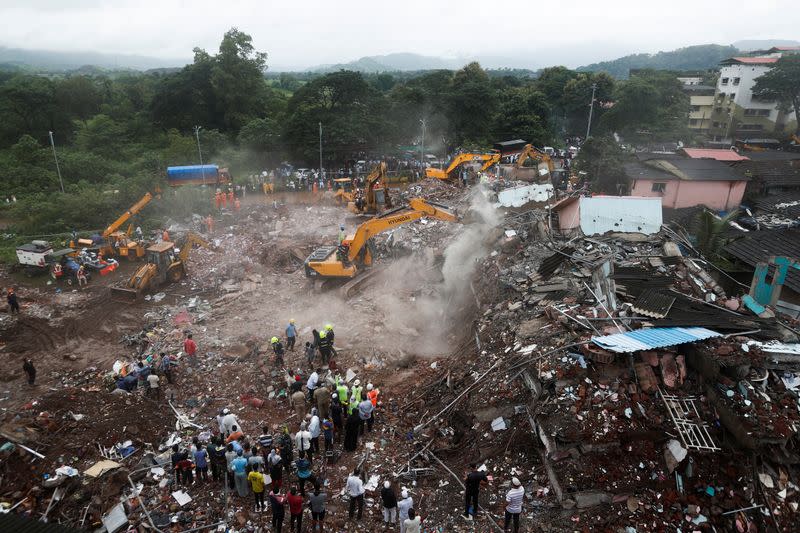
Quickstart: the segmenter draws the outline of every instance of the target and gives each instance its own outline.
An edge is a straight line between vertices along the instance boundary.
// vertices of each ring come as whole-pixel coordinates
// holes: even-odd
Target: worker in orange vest
[[[213,229],[214,223],[212,216],[210,214],[206,217],[205,221],[207,228],[209,234],[213,233]]]
[[[372,383],[367,383],[367,398],[372,404],[374,408],[371,413],[370,417],[367,421],[367,427],[370,432],[374,424],[376,409],[377,411],[378,401],[379,389],[375,388]]]
[[[225,193],[221,191],[220,195],[222,208],[226,208],[227,206],[227,197]]]
[[[171,242],[169,234],[166,228],[165,228],[162,233],[162,241],[165,242]]]
[[[241,204],[239,199],[237,198],[236,197],[234,204],[235,211],[238,212],[240,211]]]
[[[234,202],[234,192],[231,190],[229,190],[228,195],[228,202],[231,203],[232,206]]]

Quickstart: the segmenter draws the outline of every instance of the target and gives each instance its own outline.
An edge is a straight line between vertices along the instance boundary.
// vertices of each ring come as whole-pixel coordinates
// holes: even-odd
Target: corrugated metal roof
[[[659,348],[703,340],[710,338],[721,336],[721,334],[708,329],[699,327],[693,328],[677,328],[646,328],[630,332],[591,338],[592,342],[607,350],[618,353],[625,353]]]
[[[669,312],[676,299],[675,294],[666,294],[656,290],[650,289],[642,293],[632,305],[632,309],[638,313],[647,316],[655,318],[664,318]]]

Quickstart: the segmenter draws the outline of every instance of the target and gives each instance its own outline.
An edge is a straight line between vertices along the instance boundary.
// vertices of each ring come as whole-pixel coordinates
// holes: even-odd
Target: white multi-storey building
[[[791,130],[797,122],[793,111],[781,111],[777,102],[758,99],[753,96],[753,89],[756,79],[770,70],[782,55],[790,50],[772,49],[757,57],[734,57],[722,62],[715,90],[710,132],[714,141],[732,143],[736,140],[770,137],[784,137],[786,132]]]

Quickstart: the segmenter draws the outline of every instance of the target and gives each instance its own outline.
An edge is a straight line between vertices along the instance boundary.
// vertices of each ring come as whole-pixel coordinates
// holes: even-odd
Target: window
[[[733,84],[734,86],[738,86],[740,82],[740,78],[739,77],[735,77],[734,79],[733,77]]]
[[[721,85],[728,85],[729,79],[730,78],[725,77],[723,78],[721,78]]]
[[[718,100],[720,103],[724,100],[725,96],[725,93],[721,92],[718,95]]]
[[[769,109],[745,109],[744,114],[746,116],[769,117],[771,110]]]
[[[718,121],[714,121],[712,125],[713,128],[718,128],[720,127],[720,123]]]
[[[734,101],[736,94],[737,93],[732,93],[728,96],[730,96],[730,101]]]
[[[701,110],[701,106],[697,105],[692,105],[691,104],[690,109],[692,112],[698,112]]]
[[[762,131],[763,129],[763,125],[759,124],[741,124],[737,129],[737,130],[742,131]]]
[[[692,126],[696,126],[699,124],[700,120],[698,119],[690,119],[689,123],[691,127]]]
[[[656,182],[652,184],[652,192],[662,193],[665,192],[666,187],[666,183],[662,183]]]

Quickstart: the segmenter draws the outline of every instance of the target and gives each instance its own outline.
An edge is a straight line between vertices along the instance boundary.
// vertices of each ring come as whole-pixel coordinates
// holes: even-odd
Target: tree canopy
[[[791,54],[782,56],[769,71],[757,78],[753,90],[754,96],[764,99],[777,101],[787,108],[794,110],[796,122],[796,133],[800,133],[800,54]]]

